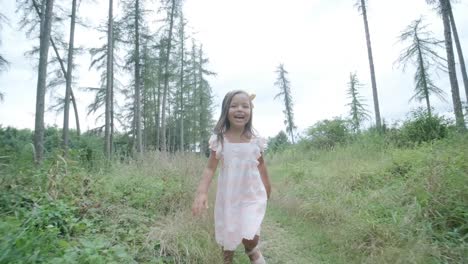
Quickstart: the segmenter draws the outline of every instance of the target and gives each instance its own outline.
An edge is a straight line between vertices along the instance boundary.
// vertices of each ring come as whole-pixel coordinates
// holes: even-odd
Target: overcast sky
[[[356,72],[363,85],[360,91],[367,101],[368,109],[373,112],[372,96],[365,38],[362,18],[354,6],[355,0],[185,0],[184,10],[195,39],[203,45],[204,50],[210,61],[209,68],[218,75],[210,79],[217,105],[214,118],[218,117],[221,101],[226,92],[233,89],[243,89],[256,93],[254,116],[254,125],[263,136],[274,136],[284,128],[283,102],[273,98],[280,91],[274,84],[276,78],[275,69],[282,62],[288,72],[294,104],[295,121],[300,132],[320,120],[340,116],[345,117],[348,112],[346,92],[350,72]],[[397,41],[397,37],[404,28],[422,15],[437,38],[443,39],[442,21],[423,0],[395,0],[391,1],[369,0],[368,14],[380,104],[381,116],[389,123],[403,119],[408,112],[422,104],[408,101],[413,94],[413,80],[414,68],[410,67],[404,73],[393,64],[403,47]],[[15,14],[15,0],[0,0],[1,12],[10,18],[11,25],[2,27],[0,53],[12,63],[9,70],[0,74],[0,89],[5,95],[5,100],[0,105],[0,125],[22,128],[33,128],[37,74],[33,67],[36,62],[23,56],[34,42],[27,39],[24,33],[18,30],[18,18]],[[456,21],[465,55],[465,60],[468,64],[468,2],[464,0],[453,6]],[[96,4],[82,4],[78,14],[94,23],[105,20],[107,15],[106,0],[96,0]],[[88,70],[90,56],[86,53],[76,59],[80,65],[77,86],[98,86],[98,73]],[[431,98],[437,112],[452,112],[450,88],[446,74],[441,73],[440,77],[434,76],[436,84],[446,92],[447,103]],[[95,127],[95,117],[86,117],[86,106],[92,101],[92,95],[76,90],[83,130]],[[89,47],[98,44],[99,33],[77,27],[77,44]],[[46,124],[62,126],[62,116],[46,112]],[[459,73],[461,99],[465,96]],[[445,50],[440,53],[445,57]]]

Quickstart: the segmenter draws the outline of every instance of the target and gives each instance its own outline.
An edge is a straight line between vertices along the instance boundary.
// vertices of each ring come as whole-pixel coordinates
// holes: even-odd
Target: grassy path
[[[273,199],[269,206],[266,218],[262,226],[262,236],[261,247],[268,264],[303,264],[326,263],[346,263],[340,255],[336,252],[330,252],[330,247],[325,236],[318,230],[309,224],[305,223],[299,219],[290,216],[277,205]],[[248,264],[250,263],[240,246],[235,256],[234,264]]]
[[[315,227],[299,218],[291,216],[288,212],[282,209],[277,200],[271,199],[268,209],[266,217],[262,226],[262,234],[261,247],[268,264],[303,264],[326,263],[334,263],[332,264],[346,263],[338,253],[330,250],[333,247],[327,242],[327,238]],[[249,264],[250,262],[243,252],[243,248],[240,246],[236,253],[234,263],[237,264]]]

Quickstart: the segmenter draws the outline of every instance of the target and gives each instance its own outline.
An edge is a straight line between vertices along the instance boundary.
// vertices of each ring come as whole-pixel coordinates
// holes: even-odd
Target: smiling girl
[[[265,215],[267,201],[271,192],[271,185],[263,157],[263,153],[266,141],[255,134],[252,124],[252,101],[255,96],[250,96],[245,91],[238,90],[227,93],[223,100],[221,114],[214,131],[209,141],[211,151],[208,163],[202,175],[202,179],[197,190],[197,194],[193,204],[192,211],[194,215],[198,215],[208,207],[207,195],[210,184],[219,162],[221,160],[221,167],[219,175],[215,205],[215,231],[216,241],[223,247],[224,263],[232,263],[234,252],[238,245],[242,243],[252,263],[257,264],[266,264],[265,260],[258,247],[261,224]]]

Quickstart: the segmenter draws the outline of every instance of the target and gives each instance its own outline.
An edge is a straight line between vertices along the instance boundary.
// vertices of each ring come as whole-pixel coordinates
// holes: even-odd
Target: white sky
[[[373,115],[373,106],[366,45],[362,18],[354,6],[355,0],[185,0],[184,11],[196,40],[203,44],[204,50],[210,61],[209,68],[218,74],[210,80],[217,105],[214,118],[218,118],[220,102],[227,91],[234,89],[243,89],[256,93],[254,116],[254,125],[263,136],[274,136],[285,127],[282,101],[272,99],[280,91],[274,85],[276,78],[275,69],[282,62],[289,74],[294,105],[295,120],[300,132],[320,120],[337,116],[346,116],[348,112],[346,92],[350,72],[357,72],[358,77],[365,85],[361,90]],[[399,0],[387,1],[369,0],[368,14],[380,104],[381,116],[389,123],[404,118],[407,113],[421,104],[408,101],[413,93],[413,79],[414,69],[410,67],[404,73],[393,65],[403,47],[397,43],[397,37],[404,28],[422,15],[437,38],[443,39],[442,21],[426,4],[424,0]],[[6,99],[0,105],[0,125],[22,128],[33,128],[37,74],[33,67],[35,63],[23,55],[33,44],[18,28],[14,0],[0,0],[2,12],[10,18],[11,26],[4,26],[1,32],[2,45],[0,51],[11,63],[10,69],[0,74],[0,88]],[[468,57],[468,2],[463,0],[453,6],[466,62]],[[95,23],[106,20],[107,8],[105,0],[97,0],[95,4],[83,3],[78,14]],[[78,86],[98,86],[98,73],[88,70],[90,56],[86,52],[76,60],[80,64]],[[431,98],[437,112],[452,112],[450,89],[446,75],[442,74],[434,80],[446,93],[447,103]],[[80,111],[82,129],[94,128],[94,117],[86,117],[86,108],[93,96],[75,89]],[[77,40],[80,45],[90,47],[98,43],[99,34],[77,27]],[[62,116],[46,112],[46,124],[62,126]],[[464,88],[459,74],[461,98],[465,100]],[[445,50],[439,53],[445,57]],[[73,116],[70,124],[74,126]]]

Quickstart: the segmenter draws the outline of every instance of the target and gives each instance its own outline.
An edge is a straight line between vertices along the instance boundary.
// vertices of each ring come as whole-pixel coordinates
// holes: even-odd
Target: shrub
[[[280,131],[276,136],[268,139],[268,142],[267,147],[268,151],[275,152],[283,150],[283,149],[289,145],[290,145],[288,138],[285,132],[284,131]]]
[[[406,147],[420,144],[424,142],[429,142],[447,137],[449,131],[450,121],[443,117],[435,114],[430,115],[427,111],[421,108],[419,108],[411,112],[410,116],[405,120],[400,128],[392,128],[387,131],[386,136],[387,141],[399,147]]]
[[[324,120],[318,122],[307,130],[307,135],[309,138],[312,145],[320,149],[329,149],[334,147],[337,145],[343,144],[351,138],[350,128],[348,126],[348,122],[340,118],[335,118],[331,120]]]

